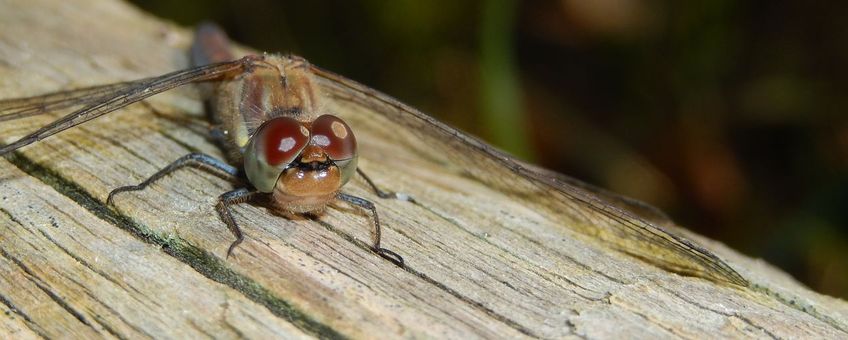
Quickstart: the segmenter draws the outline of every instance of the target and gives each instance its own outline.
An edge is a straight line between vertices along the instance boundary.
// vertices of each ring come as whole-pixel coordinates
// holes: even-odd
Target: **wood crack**
[[[804,313],[839,330],[843,333],[848,334],[848,326],[842,324],[833,318],[818,312],[815,307],[802,302],[795,298],[789,298],[785,297],[780,293],[762,285],[754,283],[751,288],[753,291],[761,293],[772,298],[786,306]]]
[[[403,269],[430,284],[438,288],[477,309],[489,316],[528,336],[539,338],[534,332],[515,321],[508,318],[498,313],[479,302],[471,299],[450,288],[444,284],[433,279],[425,274],[415,270],[407,265]],[[362,241],[356,239],[352,236],[339,230],[328,223],[319,220],[318,223],[322,225],[328,230],[335,233],[344,239],[364,250],[370,251],[370,247]]]
[[[81,323],[87,326],[96,332],[98,331],[85,317],[82,313],[78,311],[71,306],[42,282],[40,278],[27,266],[21,261],[4,250],[0,248],[0,255],[12,262],[17,266],[25,273],[27,274],[27,279],[29,280],[59,306],[75,318]]]
[[[73,182],[67,180],[52,171],[32,161],[16,152],[6,157],[10,162],[24,172],[34,177],[75,202],[99,218],[135,236],[144,242],[162,247],[166,253],[189,265],[202,275],[212,280],[228,286],[244,294],[247,298],[264,306],[275,315],[290,321],[299,328],[322,338],[339,339],[344,337],[328,326],[318,322],[281,299],[253,280],[237,273],[220,262],[218,258],[175,237],[166,239],[135,222],[129,217],[109,209]]]
[[[708,311],[726,317],[732,317],[741,320],[746,324],[756,329],[761,331],[773,339],[778,339],[779,337],[763,327],[756,324],[751,320],[742,316],[738,315],[738,313],[728,313],[710,308],[688,298],[679,293],[662,286],[663,285],[657,285],[657,286],[679,299],[700,309]]]
[[[508,229],[513,235],[536,245],[541,249],[548,250],[562,256],[579,267],[588,271],[597,273],[611,281],[621,284],[625,284],[621,280],[599,272],[567,255],[543,245],[537,241],[527,237],[510,229]],[[415,203],[436,216],[453,225],[459,230],[471,235],[475,235],[462,226],[459,222],[440,213],[435,210],[421,204]],[[554,272],[546,272],[574,286],[590,292],[601,293],[582,286],[564,276]],[[597,301],[598,298],[584,296],[571,289],[565,287],[545,278],[541,273],[534,271],[533,272],[548,281],[572,292],[590,301]],[[486,238],[482,238],[483,241],[492,246],[495,247],[516,258],[518,257],[501,246],[493,243]],[[545,268],[536,266],[536,268]]]
[[[28,315],[17,307],[4,295],[0,294],[0,303],[10,310],[6,313],[12,313],[22,318],[25,322],[29,328],[31,330],[43,338],[48,338],[45,331]]]
[[[143,329],[137,326],[130,322],[120,313],[109,305],[99,300],[99,298],[86,289],[86,294],[93,300],[97,302],[102,306],[108,310],[124,324],[131,328],[133,330],[150,338],[155,338],[155,336],[147,332]],[[108,322],[105,320],[101,320],[103,319],[96,315],[94,316],[98,318],[98,322],[102,325]],[[125,336],[121,336],[121,338],[128,338]],[[113,334],[118,332],[114,331]]]
[[[119,287],[126,288],[124,285],[114,279],[109,275],[94,267],[89,263],[82,258],[73,253],[54,239],[48,234],[42,230],[39,229],[40,234],[53,244],[64,253],[88,269],[97,274],[104,279],[114,284]],[[141,294],[137,290],[135,292]]]
[[[225,299],[223,309],[220,316],[222,324],[236,335],[236,337],[240,339],[244,339],[248,338],[239,328],[229,322],[227,315],[229,308],[229,301]],[[260,322],[248,314],[247,317],[251,318],[258,324]]]

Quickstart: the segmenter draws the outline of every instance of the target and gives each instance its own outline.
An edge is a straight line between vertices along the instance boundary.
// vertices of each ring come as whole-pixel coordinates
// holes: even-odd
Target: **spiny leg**
[[[337,197],[341,200],[360,207],[370,210],[372,214],[375,226],[375,238],[372,246],[372,250],[379,255],[402,268],[404,267],[404,261],[402,257],[393,251],[380,247],[381,239],[381,227],[378,214],[375,205],[371,202],[362,198],[342,193],[339,193]]]
[[[407,201],[415,203],[415,199],[406,194],[402,193],[393,192],[380,190],[372,180],[359,168],[356,168],[357,172],[366,182],[373,190],[379,198],[388,199],[395,199],[403,201]]]
[[[232,252],[243,240],[243,234],[231,214],[230,207],[236,205],[247,202],[260,192],[249,190],[245,188],[239,188],[220,195],[216,208],[220,217],[227,225],[229,229],[237,239],[229,246],[226,256],[228,259]]]
[[[238,169],[227,164],[211,156],[200,153],[191,153],[178,159],[137,185],[130,185],[116,188],[109,193],[106,201],[107,205],[111,205],[115,195],[122,192],[142,190],[154,182],[175,171],[186,166],[194,165],[207,170],[217,170],[216,174],[226,179],[231,180],[238,181]]]

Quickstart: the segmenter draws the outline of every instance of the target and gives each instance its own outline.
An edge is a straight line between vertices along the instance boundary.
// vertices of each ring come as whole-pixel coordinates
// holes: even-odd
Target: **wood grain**
[[[367,251],[371,230],[369,216],[347,205],[336,204],[317,220],[286,218],[258,205],[235,207],[235,215],[247,237],[229,260],[223,256],[233,238],[213,209],[217,196],[233,185],[196,169],[183,169],[145,190],[117,196],[115,209],[104,204],[107,193],[115,187],[137,183],[183,154],[194,151],[223,156],[210,140],[200,101],[190,88],[166,93],[25,148],[0,164],[0,306],[0,334],[16,337],[193,338],[343,337],[466,338],[663,337],[848,338],[848,303],[815,293],[762,261],[747,258],[715,242],[688,235],[726,259],[754,286],[741,288],[673,274],[591,242],[564,227],[559,220],[527,206],[427,156],[425,152],[388,135],[385,122],[360,119],[355,105],[335,103],[331,109],[346,112],[362,148],[360,165],[384,188],[411,194],[419,203],[377,199],[358,179],[345,189],[375,202],[385,225],[383,245],[402,254],[409,265],[404,271]],[[190,31],[155,19],[119,1],[5,1],[0,2],[0,99],[158,75],[187,66],[185,50],[191,38]],[[9,142],[55,117],[38,117],[0,124],[1,142]]]

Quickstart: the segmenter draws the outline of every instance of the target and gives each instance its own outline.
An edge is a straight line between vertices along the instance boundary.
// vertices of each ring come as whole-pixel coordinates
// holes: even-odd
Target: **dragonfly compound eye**
[[[357,166],[357,143],[354,134],[348,125],[338,117],[331,115],[322,115],[312,123],[311,130],[310,144],[321,147],[330,159],[338,166],[341,173],[341,181],[342,185],[349,181],[351,177],[355,174]]]
[[[322,115],[315,120],[312,124],[311,131],[311,143],[320,147],[325,151],[329,158],[335,161],[339,161],[348,160],[356,157],[357,153],[357,144],[353,133],[348,125],[338,117],[331,115]]]
[[[258,129],[254,137],[257,142],[258,154],[264,156],[266,163],[271,166],[278,167],[284,167],[295,160],[308,143],[309,139],[309,130],[302,124],[293,118],[285,117],[280,117],[268,121]]]
[[[261,125],[252,137],[244,152],[244,162],[246,175],[252,184],[261,192],[272,192],[277,179],[282,172],[290,163],[294,162],[308,144],[310,132],[305,125],[290,117],[279,117],[270,120]]]

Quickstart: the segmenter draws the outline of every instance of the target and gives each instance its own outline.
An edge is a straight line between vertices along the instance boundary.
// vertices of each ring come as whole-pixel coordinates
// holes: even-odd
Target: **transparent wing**
[[[0,122],[24,118],[68,108],[71,107],[95,103],[103,100],[107,97],[134,85],[137,81],[127,82],[96,86],[57,92],[31,97],[0,100]]]
[[[379,92],[328,71],[312,66],[324,91],[335,100],[350,102],[365,108],[366,114],[375,114],[403,127],[424,141],[427,151],[450,159],[449,163],[466,169],[466,173],[485,183],[541,209],[547,210],[580,233],[602,241],[613,248],[670,271],[748,287],[749,282],[713,253],[663,227],[673,225],[664,214],[649,205],[611,193],[569,177],[522,163],[475,138],[465,134]]]
[[[10,99],[0,101],[0,122],[32,116],[51,111],[77,106],[84,106],[55,121],[48,124],[10,144],[0,147],[0,155],[3,155],[67,129],[114,111],[159,93],[194,82],[212,80],[234,72],[238,73],[249,65],[261,59],[261,56],[249,56],[238,60],[198,67],[174,72],[156,77],[127,82],[54,93],[34,97]]]
[[[658,226],[671,226],[673,223],[668,215],[657,208],[641,201],[612,192],[607,190],[581,181],[572,177],[547,169],[539,167],[535,165],[516,161],[522,166],[531,171],[538,173],[538,175],[549,178],[555,178],[556,180],[581,189],[602,198],[604,201],[623,208],[636,214],[640,217]]]

